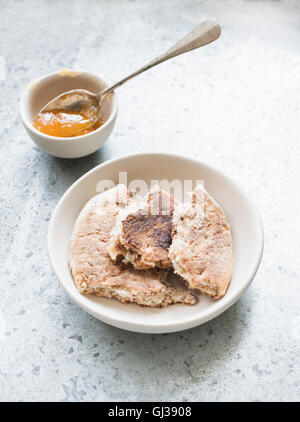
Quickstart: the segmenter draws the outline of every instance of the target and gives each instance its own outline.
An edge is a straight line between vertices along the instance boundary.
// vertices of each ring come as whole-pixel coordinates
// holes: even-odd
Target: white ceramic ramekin
[[[40,132],[32,126],[32,122],[35,116],[41,109],[46,104],[52,99],[64,92],[77,88],[86,89],[92,92],[99,92],[107,86],[106,82],[98,76],[89,72],[64,69],[44,76],[31,82],[26,88],[20,100],[20,113],[24,126],[32,140],[44,151],[54,156],[64,158],[76,158],[88,155],[100,148],[107,140],[113,129],[117,114],[117,99],[114,93],[104,102],[102,113],[104,123],[101,127],[92,132],[81,136],[65,138],[50,136]]]

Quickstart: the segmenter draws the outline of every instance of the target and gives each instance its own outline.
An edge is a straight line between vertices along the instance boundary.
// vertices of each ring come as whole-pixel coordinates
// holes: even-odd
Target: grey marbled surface
[[[300,285],[299,214],[300,144],[299,140],[300,104],[300,2],[295,0],[265,1],[127,0],[3,1],[0,14],[1,63],[6,62],[6,79],[0,82],[0,166],[1,170],[0,255],[1,274],[0,325],[0,400],[76,401],[101,400],[107,401],[132,400],[248,400],[299,400],[300,396]],[[143,335],[122,331],[99,322],[72,304],[53,274],[49,264],[46,246],[47,227],[52,210],[60,197],[77,178],[96,165],[110,158],[143,151],[170,151],[201,159],[236,179],[253,198],[261,213],[265,230],[265,250],[262,263],[254,282],[238,303],[215,320],[188,331],[166,335]],[[199,51],[175,59],[133,81],[118,91],[120,110],[116,128],[109,140],[100,151],[86,158],[68,161],[51,157],[38,150],[25,133],[18,114],[18,100],[26,84],[35,77],[64,67],[89,69],[112,81],[141,65],[166,48],[206,16],[217,17],[223,28],[222,38],[216,43]]]

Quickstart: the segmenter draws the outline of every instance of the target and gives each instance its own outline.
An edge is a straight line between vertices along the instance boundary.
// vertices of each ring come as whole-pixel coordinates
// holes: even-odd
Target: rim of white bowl
[[[242,295],[252,282],[260,265],[263,254],[264,242],[264,235],[262,221],[259,213],[253,201],[237,183],[225,174],[211,166],[206,164],[199,160],[177,154],[160,152],[147,152],[143,153],[135,153],[115,158],[100,164],[87,172],[71,185],[62,196],[58,202],[52,213],[48,229],[48,239],[47,243],[49,256],[53,271],[62,286],[72,299],[80,308],[102,321],[116,327],[130,331],[145,333],[170,333],[192,328],[205,323],[215,318],[232,306]],[[217,305],[213,312],[209,311],[209,307],[203,315],[183,318],[180,322],[171,323],[157,322],[148,324],[135,322],[112,317],[97,309],[97,304],[93,302],[87,302],[88,297],[80,295],[79,291],[73,291],[58,275],[50,246],[50,234],[52,231],[56,216],[65,199],[80,182],[87,178],[101,168],[125,159],[143,157],[141,156],[163,156],[186,160],[200,165],[205,168],[216,173],[234,186],[249,204],[250,209],[255,221],[257,240],[256,256],[253,258],[255,263],[246,283],[241,286],[231,298],[225,296],[219,301],[214,303]],[[88,303],[87,306],[84,302]]]
[[[19,106],[19,110],[21,118],[23,122],[27,129],[31,131],[37,135],[45,139],[49,139],[53,140],[57,142],[62,141],[79,141],[88,137],[98,132],[100,132],[116,117],[118,110],[118,106],[117,97],[114,91],[112,94],[112,109],[108,119],[100,127],[93,131],[84,135],[77,136],[71,137],[58,137],[46,134],[36,129],[29,120],[26,116],[25,107],[24,103],[26,95],[28,91],[34,89],[34,85],[33,87],[30,86],[32,82],[37,85],[40,81],[45,80],[53,76],[58,75],[63,70],[57,70],[59,71],[52,72],[40,77],[34,79],[28,83],[23,92],[20,99]],[[104,79],[97,74],[83,69],[66,69],[71,72],[82,73],[87,74],[98,79],[102,82],[108,87],[108,84]]]

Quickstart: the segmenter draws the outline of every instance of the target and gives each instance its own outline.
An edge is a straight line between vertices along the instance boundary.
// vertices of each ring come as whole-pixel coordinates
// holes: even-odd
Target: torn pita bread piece
[[[108,251],[111,257],[115,261],[123,257],[123,262],[131,263],[136,269],[144,269],[157,267],[165,269],[172,268],[172,265],[168,255],[168,250],[171,243],[172,220],[174,209],[174,197],[159,187],[156,187],[148,193],[143,201],[137,200],[133,200],[125,212],[120,212],[115,226],[112,232],[111,241],[108,247]]]
[[[127,266],[122,263],[113,263],[107,251],[107,245],[110,239],[110,233],[115,224],[118,212],[127,206],[129,199],[129,194],[125,185],[119,185],[94,197],[85,205],[76,222],[71,240],[70,257],[70,266],[75,285],[81,294],[92,294],[116,299],[122,302],[134,302],[138,304],[153,307],[163,307],[175,303],[193,304],[197,301],[195,297],[184,285],[176,287],[168,285],[166,271],[160,270],[149,270],[137,271],[131,266]]]
[[[218,299],[225,295],[232,276],[233,257],[231,229],[229,224],[222,209],[209,194],[205,191],[201,185],[198,185],[192,194],[190,202],[181,207],[176,209],[173,216],[172,243],[169,250],[169,256],[172,262],[175,273],[181,276],[186,282],[189,288],[196,289],[202,293],[209,296],[214,299]]]

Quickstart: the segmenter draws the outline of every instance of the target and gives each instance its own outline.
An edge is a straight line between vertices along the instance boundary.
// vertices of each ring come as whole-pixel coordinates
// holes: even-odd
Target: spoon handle
[[[126,77],[103,90],[99,95],[101,97],[105,94],[107,94],[122,85],[129,80],[136,76],[161,63],[174,57],[203,46],[210,43],[214,41],[219,37],[221,33],[221,29],[219,24],[215,20],[211,19],[207,19],[198,25],[183,38],[172,47],[163,54],[152,61],[138,70],[132,73]]]

